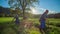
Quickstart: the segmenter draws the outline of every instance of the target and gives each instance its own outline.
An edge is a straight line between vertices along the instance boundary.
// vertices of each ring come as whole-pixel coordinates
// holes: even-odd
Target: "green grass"
[[[2,23],[11,22],[13,18],[14,17],[0,17],[0,23]]]
[[[0,23],[9,22],[11,22],[13,19],[13,17],[0,17]],[[49,23],[60,23],[60,19],[49,18],[48,21],[49,19]],[[34,19],[28,19],[34,21],[34,23],[39,23],[39,19],[35,18],[36,19],[32,18]]]
[[[7,23],[10,22],[8,23],[13,22],[11,21],[15,18],[13,17],[0,17],[0,23]],[[18,19],[23,19],[21,17]]]
[[[48,34],[59,34],[60,32],[60,27],[56,26],[59,25],[60,25],[60,19],[48,18],[49,22],[48,22],[50,26],[51,24],[51,28],[52,28]],[[32,20],[35,24],[36,25],[40,24],[39,23],[39,19],[35,18],[37,19],[32,18],[34,19],[29,19]],[[47,26],[48,26],[48,25],[47,24]]]
[[[0,17],[0,26],[4,27],[5,29],[2,31],[5,33],[9,30],[9,32],[14,33],[14,30],[10,28],[14,26],[10,24],[9,25],[4,23],[10,23],[10,22],[12,23],[11,21],[13,20],[13,17]],[[56,23],[57,25],[60,24],[60,19],[49,18],[48,20],[49,20],[49,22],[52,27],[52,29],[50,30],[50,34],[59,34],[60,33],[60,27],[58,27],[56,26]],[[34,28],[30,30],[30,34],[40,34],[40,32],[38,30]],[[38,18],[29,19],[29,20],[33,21],[34,25],[38,25],[39,24],[39,19]],[[13,32],[10,31],[12,30]],[[2,25],[1,25],[2,22]],[[20,18],[21,19],[21,18]],[[5,25],[4,24],[5,24]],[[52,25],[51,24],[52,24]],[[7,27],[6,26],[7,26]],[[7,29],[6,29],[7,28]],[[0,29],[1,30],[1,29]],[[8,33],[7,33],[8,34]]]

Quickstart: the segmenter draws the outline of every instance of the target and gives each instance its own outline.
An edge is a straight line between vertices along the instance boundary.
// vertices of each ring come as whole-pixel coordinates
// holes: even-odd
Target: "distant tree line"
[[[48,14],[48,18],[60,18],[60,13],[55,13],[57,14]],[[37,14],[39,15],[33,15],[34,18],[40,18],[41,16],[41,14]]]
[[[11,17],[15,15],[17,12],[19,16],[23,17],[23,15],[22,11],[18,8],[15,8],[18,10],[13,10],[9,8],[5,8],[1,6],[0,7],[0,17]],[[41,15],[42,14],[38,14],[38,15],[26,12],[26,16],[35,18],[39,18]],[[55,13],[57,14],[50,14],[49,13],[48,18],[60,18],[60,13]]]
[[[18,8],[13,9],[9,8],[7,8],[0,6],[0,17],[12,17],[17,14],[21,17],[23,17],[23,15],[22,11]],[[32,14],[28,12],[24,12],[26,13],[26,16],[31,17],[32,15]]]
[[[54,14],[50,14],[49,13],[48,18],[60,18],[60,13],[56,13]]]
[[[20,13],[19,9],[18,11],[10,9],[11,8],[5,8],[1,6],[0,7],[0,17],[11,17],[15,15],[16,13],[20,14]]]

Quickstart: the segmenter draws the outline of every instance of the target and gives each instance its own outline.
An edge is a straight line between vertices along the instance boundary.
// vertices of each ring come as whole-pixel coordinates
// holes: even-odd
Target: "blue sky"
[[[38,4],[35,8],[31,8],[34,13],[35,15],[35,13],[38,14],[44,12],[44,10],[48,9],[49,11],[53,13],[56,12],[60,12],[60,0],[40,0],[39,5]],[[0,0],[0,6],[7,7],[9,7],[8,2],[7,0]]]
[[[60,0],[41,0],[40,2],[40,6],[43,8],[45,8],[51,10],[60,11]]]
[[[0,6],[7,7],[9,7],[8,2],[7,0],[0,0]]]

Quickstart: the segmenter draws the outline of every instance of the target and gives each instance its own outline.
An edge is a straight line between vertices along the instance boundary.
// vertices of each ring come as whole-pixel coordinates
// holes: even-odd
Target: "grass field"
[[[13,34],[16,34],[14,30],[10,28],[13,27],[13,25],[11,26],[11,24],[9,26],[6,24],[5,23],[12,23],[11,21],[13,20],[13,17],[0,17],[0,27],[3,27],[3,29],[0,29],[0,32],[2,32],[1,34],[10,34],[13,33]],[[49,34],[59,34],[60,33],[60,19],[49,18],[48,20],[49,20],[49,25],[53,26],[51,27],[52,29],[50,31]],[[29,30],[30,31],[30,34],[40,34],[40,32],[39,31],[38,28],[33,28]],[[34,25],[36,25],[39,24],[39,19],[38,18],[29,19],[29,20],[33,21]],[[1,25],[1,23],[3,24]],[[21,19],[21,18],[20,18]],[[7,27],[6,26],[7,26]],[[11,27],[10,26],[11,26]],[[8,33],[7,32],[8,32]]]

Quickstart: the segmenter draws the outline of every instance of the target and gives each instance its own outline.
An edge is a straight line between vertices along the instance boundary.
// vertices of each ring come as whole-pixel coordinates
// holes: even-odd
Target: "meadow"
[[[0,17],[0,34],[16,34],[17,30],[14,30],[13,27],[16,27],[16,25],[13,24],[12,20],[13,20],[13,17]],[[49,34],[59,34],[60,33],[60,19],[57,19],[57,18],[48,18],[48,23],[45,23],[48,24],[47,26],[49,25],[50,28]],[[34,27],[29,30],[27,29],[27,31],[29,31],[29,34],[41,34],[41,32],[40,33],[38,28]],[[33,24],[34,26],[38,26],[40,23],[39,23],[39,18],[33,18],[31,19],[29,18],[29,20],[33,21],[34,24]],[[22,18],[20,18],[20,21]],[[49,24],[48,24],[49,23]]]

